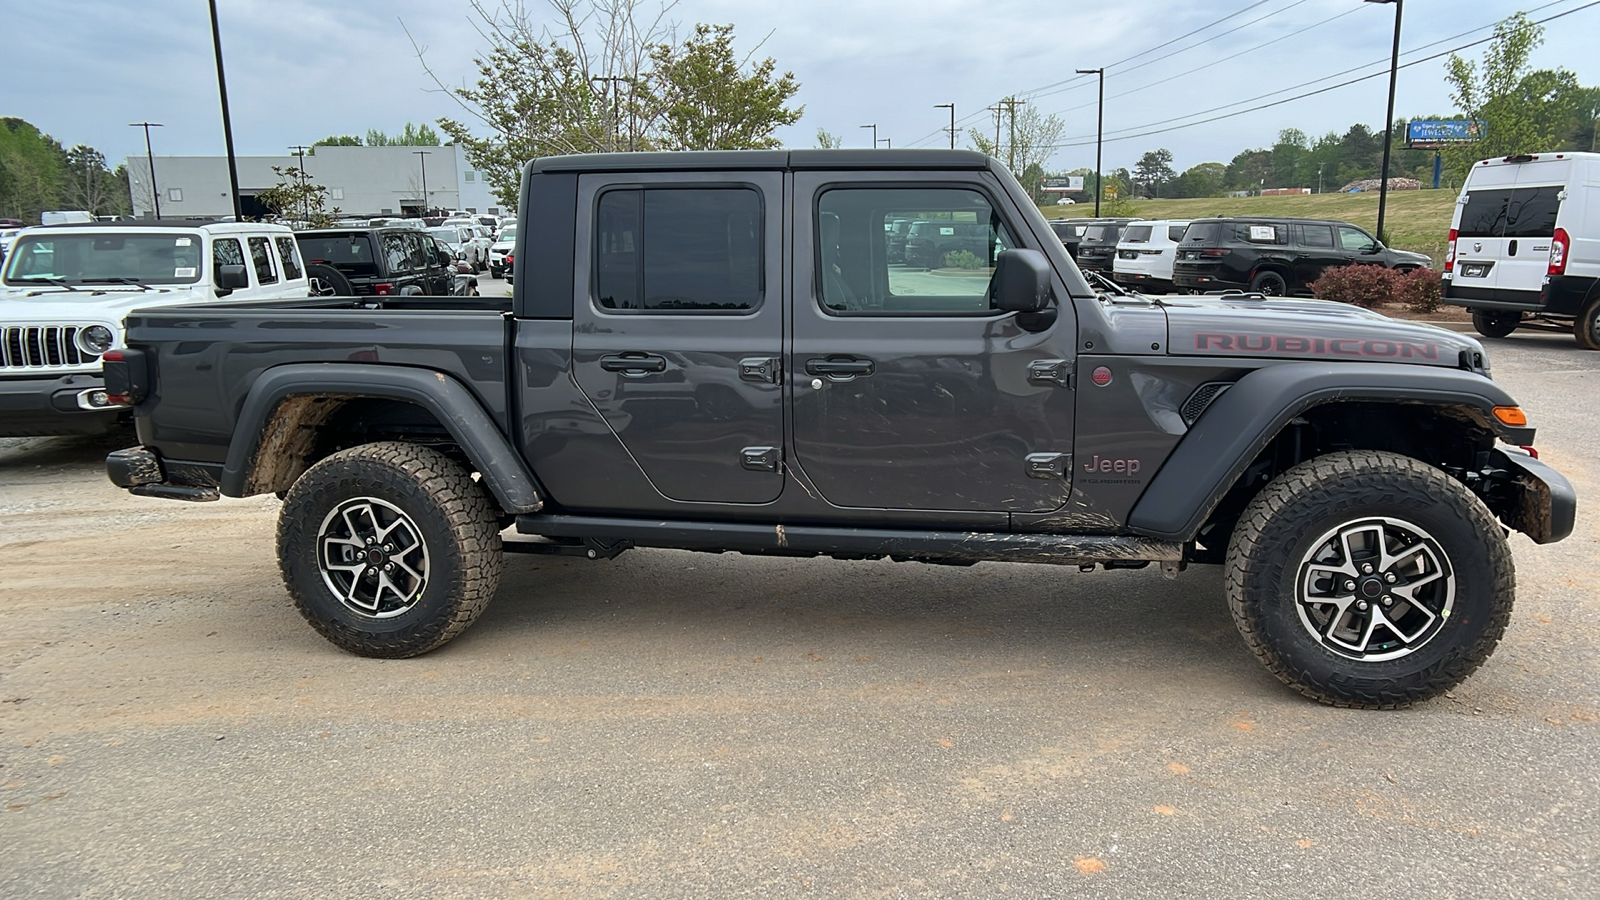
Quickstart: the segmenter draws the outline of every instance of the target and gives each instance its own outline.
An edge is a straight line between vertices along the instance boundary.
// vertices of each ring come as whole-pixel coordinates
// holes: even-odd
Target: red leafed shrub
[[[1378,266],[1364,265],[1348,265],[1326,270],[1310,287],[1315,297],[1323,299],[1346,303],[1370,309],[1396,299],[1397,286],[1394,281],[1396,273]]]
[[[1399,298],[1409,310],[1421,313],[1433,312],[1440,308],[1442,300],[1442,286],[1440,273],[1430,268],[1419,268],[1403,274],[1397,278]]]
[[[1439,308],[1441,301],[1441,285],[1439,272],[1428,268],[1402,272],[1371,265],[1350,265],[1326,270],[1310,287],[1316,297],[1372,309],[1387,303],[1400,303],[1413,312],[1431,312]]]

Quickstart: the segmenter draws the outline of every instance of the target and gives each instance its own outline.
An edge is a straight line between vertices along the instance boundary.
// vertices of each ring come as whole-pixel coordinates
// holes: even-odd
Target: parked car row
[[[1431,260],[1425,255],[1387,248],[1361,228],[1341,221],[1274,217],[1219,217],[1193,220],[1111,218],[1054,220],[1050,224],[1085,271],[1097,272],[1147,293],[1178,292],[1249,291],[1271,296],[1311,293],[1309,286],[1329,268],[1354,264],[1368,264],[1403,270],[1428,266]]]

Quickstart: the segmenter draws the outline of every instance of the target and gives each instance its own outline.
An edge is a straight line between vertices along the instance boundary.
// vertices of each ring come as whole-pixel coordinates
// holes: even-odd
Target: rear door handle
[[[667,365],[665,357],[637,352],[630,352],[621,354],[605,356],[600,359],[600,366],[604,371],[617,372],[629,377],[639,377],[647,374],[665,372]]]
[[[854,377],[871,375],[874,370],[873,360],[846,356],[832,356],[825,358],[815,358],[807,360],[805,367],[806,373],[816,376],[824,376],[840,380],[847,380]]]

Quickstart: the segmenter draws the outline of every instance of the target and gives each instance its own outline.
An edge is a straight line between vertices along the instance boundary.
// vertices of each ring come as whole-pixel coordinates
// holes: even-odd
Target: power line
[[[1192,31],[1103,67],[1108,69],[1132,61],[1176,42],[1197,34],[1267,3],[1272,0],[1257,0],[1248,6],[1220,18]],[[1084,76],[1076,76],[1057,82],[1010,95],[1019,97],[1026,96],[1030,98],[1052,88],[1074,82],[1088,83]],[[937,129],[907,144],[907,146],[919,146],[936,136],[942,133],[943,129]],[[980,111],[962,118],[956,125],[966,127],[981,116]],[[1281,12],[1306,0],[1298,0]]]
[[[1106,141],[1118,141],[1150,136],[1217,121],[1281,105],[1301,99],[1317,95],[1387,74],[1387,70],[1364,75],[1342,82],[1290,97],[1241,110],[1200,120],[1133,134],[1126,134],[1119,137],[1105,138]],[[1423,63],[1475,46],[1486,43],[1494,39],[1493,35],[1463,44],[1425,57],[1401,64],[1398,68],[1406,68]],[[1545,19],[1536,20],[1531,24],[1542,24],[1600,5],[1600,0],[1592,0],[1582,6],[1546,17]],[[1073,138],[1068,141],[1051,145],[1051,149],[1061,149],[1069,147],[1090,146],[1094,141],[1084,141],[1080,138]],[[1213,108],[1218,110],[1239,104],[1235,103]],[[1482,30],[1478,28],[1463,33],[1456,37]],[[1144,126],[1135,126],[1138,128],[1164,124],[1157,122]],[[1338,75],[1336,75],[1306,83],[1312,84]],[[1270,96],[1283,91],[1279,90],[1261,97]],[[1546,8],[1556,3],[1551,3],[1537,9]],[[1566,0],[1556,0],[1556,2],[1566,2]],[[1290,91],[1295,88],[1285,88]],[[1247,100],[1238,103],[1251,102]],[[1200,115],[1204,113],[1189,114]],[[1428,47],[1440,42],[1435,42]]]

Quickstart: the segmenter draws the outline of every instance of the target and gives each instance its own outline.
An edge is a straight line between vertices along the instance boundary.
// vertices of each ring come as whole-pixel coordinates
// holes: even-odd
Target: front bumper
[[[1492,460],[1498,480],[1508,482],[1512,489],[1503,508],[1496,510],[1505,524],[1525,534],[1538,544],[1551,543],[1567,538],[1573,531],[1576,513],[1576,494],[1569,481],[1554,469],[1536,458],[1519,453],[1495,450]]]
[[[79,373],[49,377],[0,378],[0,437],[75,435],[89,435],[105,433],[127,422],[130,417],[129,409],[104,405],[104,382],[100,375]]]

